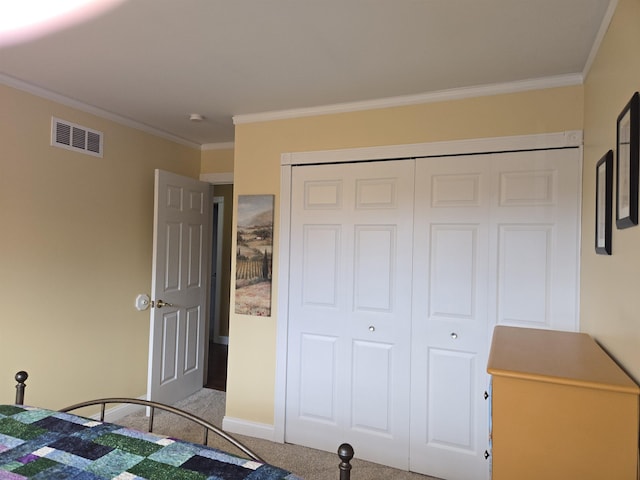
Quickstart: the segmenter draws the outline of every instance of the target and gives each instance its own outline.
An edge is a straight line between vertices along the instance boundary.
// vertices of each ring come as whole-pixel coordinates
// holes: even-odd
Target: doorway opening
[[[228,348],[229,308],[231,269],[231,210],[233,190],[233,185],[215,185],[212,200],[212,239],[209,308],[209,345],[207,363],[207,375],[204,387],[222,391],[226,391]]]
[[[205,388],[208,388],[221,391],[226,391],[227,370],[228,358],[228,345],[210,342],[209,346],[208,365],[208,373],[206,381]]]

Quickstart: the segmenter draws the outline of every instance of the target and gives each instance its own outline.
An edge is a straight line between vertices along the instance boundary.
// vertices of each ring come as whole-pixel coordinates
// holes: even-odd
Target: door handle
[[[158,301],[152,302],[152,306],[154,306],[158,308],[168,307],[172,307],[175,306],[171,303],[166,302],[161,299],[156,300]]]

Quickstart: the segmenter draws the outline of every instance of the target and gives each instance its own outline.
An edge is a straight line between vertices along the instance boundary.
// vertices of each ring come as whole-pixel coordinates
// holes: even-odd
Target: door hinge
[[[486,460],[490,457],[490,453],[486,450],[485,449],[484,456],[485,460]]]
[[[487,391],[485,391],[483,396],[486,401],[489,397],[489,395]]]

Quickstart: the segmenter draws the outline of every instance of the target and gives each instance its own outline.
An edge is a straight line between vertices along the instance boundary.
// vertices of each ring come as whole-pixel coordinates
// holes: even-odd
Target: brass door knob
[[[175,306],[171,303],[166,302],[161,299],[158,299],[155,303],[154,307],[161,308],[166,307],[170,307]]]

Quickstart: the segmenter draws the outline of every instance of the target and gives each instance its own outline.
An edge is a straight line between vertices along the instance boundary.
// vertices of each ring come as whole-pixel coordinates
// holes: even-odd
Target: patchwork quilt
[[[294,474],[273,466],[241,458],[219,450],[151,433],[137,431],[109,423],[99,422],[71,414],[29,407],[9,405],[0,405],[0,480],[49,479],[95,480],[102,479],[133,480],[139,479],[164,480],[302,480]]]

